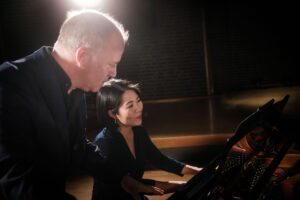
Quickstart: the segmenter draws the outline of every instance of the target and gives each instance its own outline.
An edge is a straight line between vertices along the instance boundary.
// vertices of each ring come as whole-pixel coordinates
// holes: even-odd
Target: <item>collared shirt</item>
[[[81,131],[78,127],[79,124],[83,123],[83,127],[85,127],[85,122],[86,121],[82,122],[82,119],[77,116],[81,116],[81,114],[85,114],[85,98],[84,93],[85,92],[80,89],[76,89],[72,90],[70,94],[68,94],[68,90],[70,89],[71,85],[71,80],[66,73],[62,68],[55,60],[51,54],[53,48],[49,47],[46,49],[49,56],[49,62],[51,62],[55,72],[58,78],[60,87],[63,95],[64,101],[66,106],[68,121],[69,132],[73,137],[70,138],[71,144],[74,144],[73,148],[77,148],[76,144],[73,142],[77,140],[75,136],[82,135],[77,131]]]
[[[68,108],[68,100],[69,94],[68,96],[68,91],[71,86],[71,81],[67,74],[65,72],[62,68],[55,60],[51,54],[53,48],[52,47],[48,47],[47,46],[46,51],[49,55],[48,60],[49,58],[49,61],[53,67],[56,75],[57,75],[60,87],[61,88],[65,103]]]

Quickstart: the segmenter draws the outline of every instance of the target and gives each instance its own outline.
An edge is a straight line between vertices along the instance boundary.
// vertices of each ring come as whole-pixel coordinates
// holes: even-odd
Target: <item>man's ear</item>
[[[76,51],[75,56],[76,62],[78,67],[83,69],[88,65],[89,57],[90,59],[90,54],[89,50],[85,47],[79,47]]]
[[[116,119],[116,114],[115,116],[112,112],[112,110],[108,110],[108,114],[111,118]]]

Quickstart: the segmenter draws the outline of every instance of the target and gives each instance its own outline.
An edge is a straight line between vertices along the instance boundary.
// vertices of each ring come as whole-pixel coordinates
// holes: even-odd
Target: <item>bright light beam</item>
[[[86,8],[90,8],[95,7],[99,4],[100,0],[72,0],[72,2],[81,7]]]

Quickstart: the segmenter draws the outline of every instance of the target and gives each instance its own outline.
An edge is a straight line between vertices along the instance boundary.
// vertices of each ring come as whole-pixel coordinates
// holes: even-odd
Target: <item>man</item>
[[[3,63],[0,67],[0,199],[72,199],[71,195],[65,194],[65,178],[69,170],[75,167],[81,169],[90,174],[100,176],[107,181],[119,181],[123,188],[136,199],[140,199],[139,192],[162,194],[161,190],[157,188],[143,185],[113,166],[99,155],[97,148],[85,138],[85,100],[84,91],[97,92],[108,78],[116,76],[116,67],[123,53],[127,35],[121,25],[111,18],[97,11],[85,10],[86,11],[75,12],[66,19],[62,26],[57,40],[53,49],[49,47],[43,47],[30,55],[16,61]]]

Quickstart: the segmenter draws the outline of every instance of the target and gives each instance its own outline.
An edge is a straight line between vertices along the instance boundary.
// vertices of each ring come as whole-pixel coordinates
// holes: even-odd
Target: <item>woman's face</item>
[[[120,127],[125,126],[130,126],[130,127],[134,126],[138,126],[142,124],[142,118],[143,104],[136,92],[132,90],[127,90],[123,93],[121,103],[119,107],[118,113],[116,115]]]

